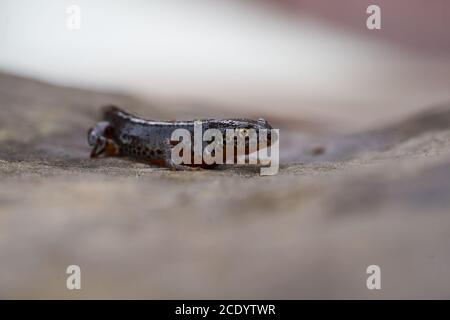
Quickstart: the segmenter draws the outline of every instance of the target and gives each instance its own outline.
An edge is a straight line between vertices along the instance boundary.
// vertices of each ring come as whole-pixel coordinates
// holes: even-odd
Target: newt
[[[239,130],[245,134],[250,129],[254,129],[259,135],[259,130],[265,129],[267,134],[267,147],[270,147],[272,141],[271,134],[272,126],[265,120],[261,118],[257,120],[243,119],[228,119],[218,120],[212,119],[184,121],[160,121],[143,119],[115,106],[111,105],[103,108],[102,120],[88,131],[88,144],[93,147],[90,156],[97,159],[100,155],[126,157],[139,161],[176,170],[184,170],[190,167],[212,168],[216,166],[204,163],[199,164],[177,165],[172,160],[171,149],[178,141],[170,140],[175,129],[183,128],[194,134],[194,123],[201,124],[203,132],[209,129],[218,129],[225,136],[227,129]],[[245,142],[245,152],[247,156],[250,151],[248,138]]]

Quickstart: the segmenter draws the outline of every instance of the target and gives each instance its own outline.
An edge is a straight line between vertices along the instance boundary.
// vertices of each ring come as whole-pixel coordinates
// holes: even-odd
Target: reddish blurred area
[[[268,2],[278,5],[290,12],[312,16],[329,21],[334,24],[363,33],[368,36],[380,38],[384,40],[393,41],[400,45],[408,46],[419,50],[430,51],[437,53],[450,54],[450,1],[446,0],[343,0],[336,1],[323,0],[268,0]],[[368,30],[365,26],[367,16],[366,9],[370,4],[380,5],[382,21],[382,29],[375,32]]]

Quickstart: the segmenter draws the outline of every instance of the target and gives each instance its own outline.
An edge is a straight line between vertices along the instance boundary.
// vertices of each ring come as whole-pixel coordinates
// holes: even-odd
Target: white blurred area
[[[132,94],[151,100],[170,101],[188,108],[190,102],[199,102],[209,108],[225,108],[227,114],[273,116],[279,119],[300,120],[314,120],[340,124],[347,129],[356,129],[395,119],[422,109],[450,101],[450,57],[413,52],[398,45],[370,39],[305,15],[294,15],[275,7],[253,1],[178,0],[142,1],[122,1],[0,0],[0,70],[64,85]],[[73,4],[81,7],[81,30],[73,31],[66,29],[66,7]],[[361,28],[365,28],[365,12],[361,12]]]

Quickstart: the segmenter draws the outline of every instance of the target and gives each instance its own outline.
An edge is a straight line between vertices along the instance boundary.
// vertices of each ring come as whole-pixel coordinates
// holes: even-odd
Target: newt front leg
[[[201,167],[196,167],[184,165],[176,164],[173,162],[172,155],[172,144],[170,143],[170,139],[166,139],[164,145],[164,152],[163,152],[165,164],[166,167],[173,171],[197,171],[201,170]]]

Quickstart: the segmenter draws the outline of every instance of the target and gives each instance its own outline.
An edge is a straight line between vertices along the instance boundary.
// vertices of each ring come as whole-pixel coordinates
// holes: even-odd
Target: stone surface
[[[246,166],[194,172],[174,172],[121,159],[90,160],[85,131],[97,120],[99,107],[111,103],[128,106],[132,111],[150,118],[167,119],[177,118],[177,113],[129,97],[54,86],[0,73],[0,298],[450,298],[450,169],[450,105],[432,108],[428,112],[403,121],[358,133],[347,134],[331,132],[322,128],[279,126],[281,130],[281,168],[278,176],[260,177],[257,169]],[[66,290],[66,267],[72,264],[80,265],[82,272],[82,291]],[[368,290],[366,268],[373,264],[380,265],[382,274],[382,290]]]

